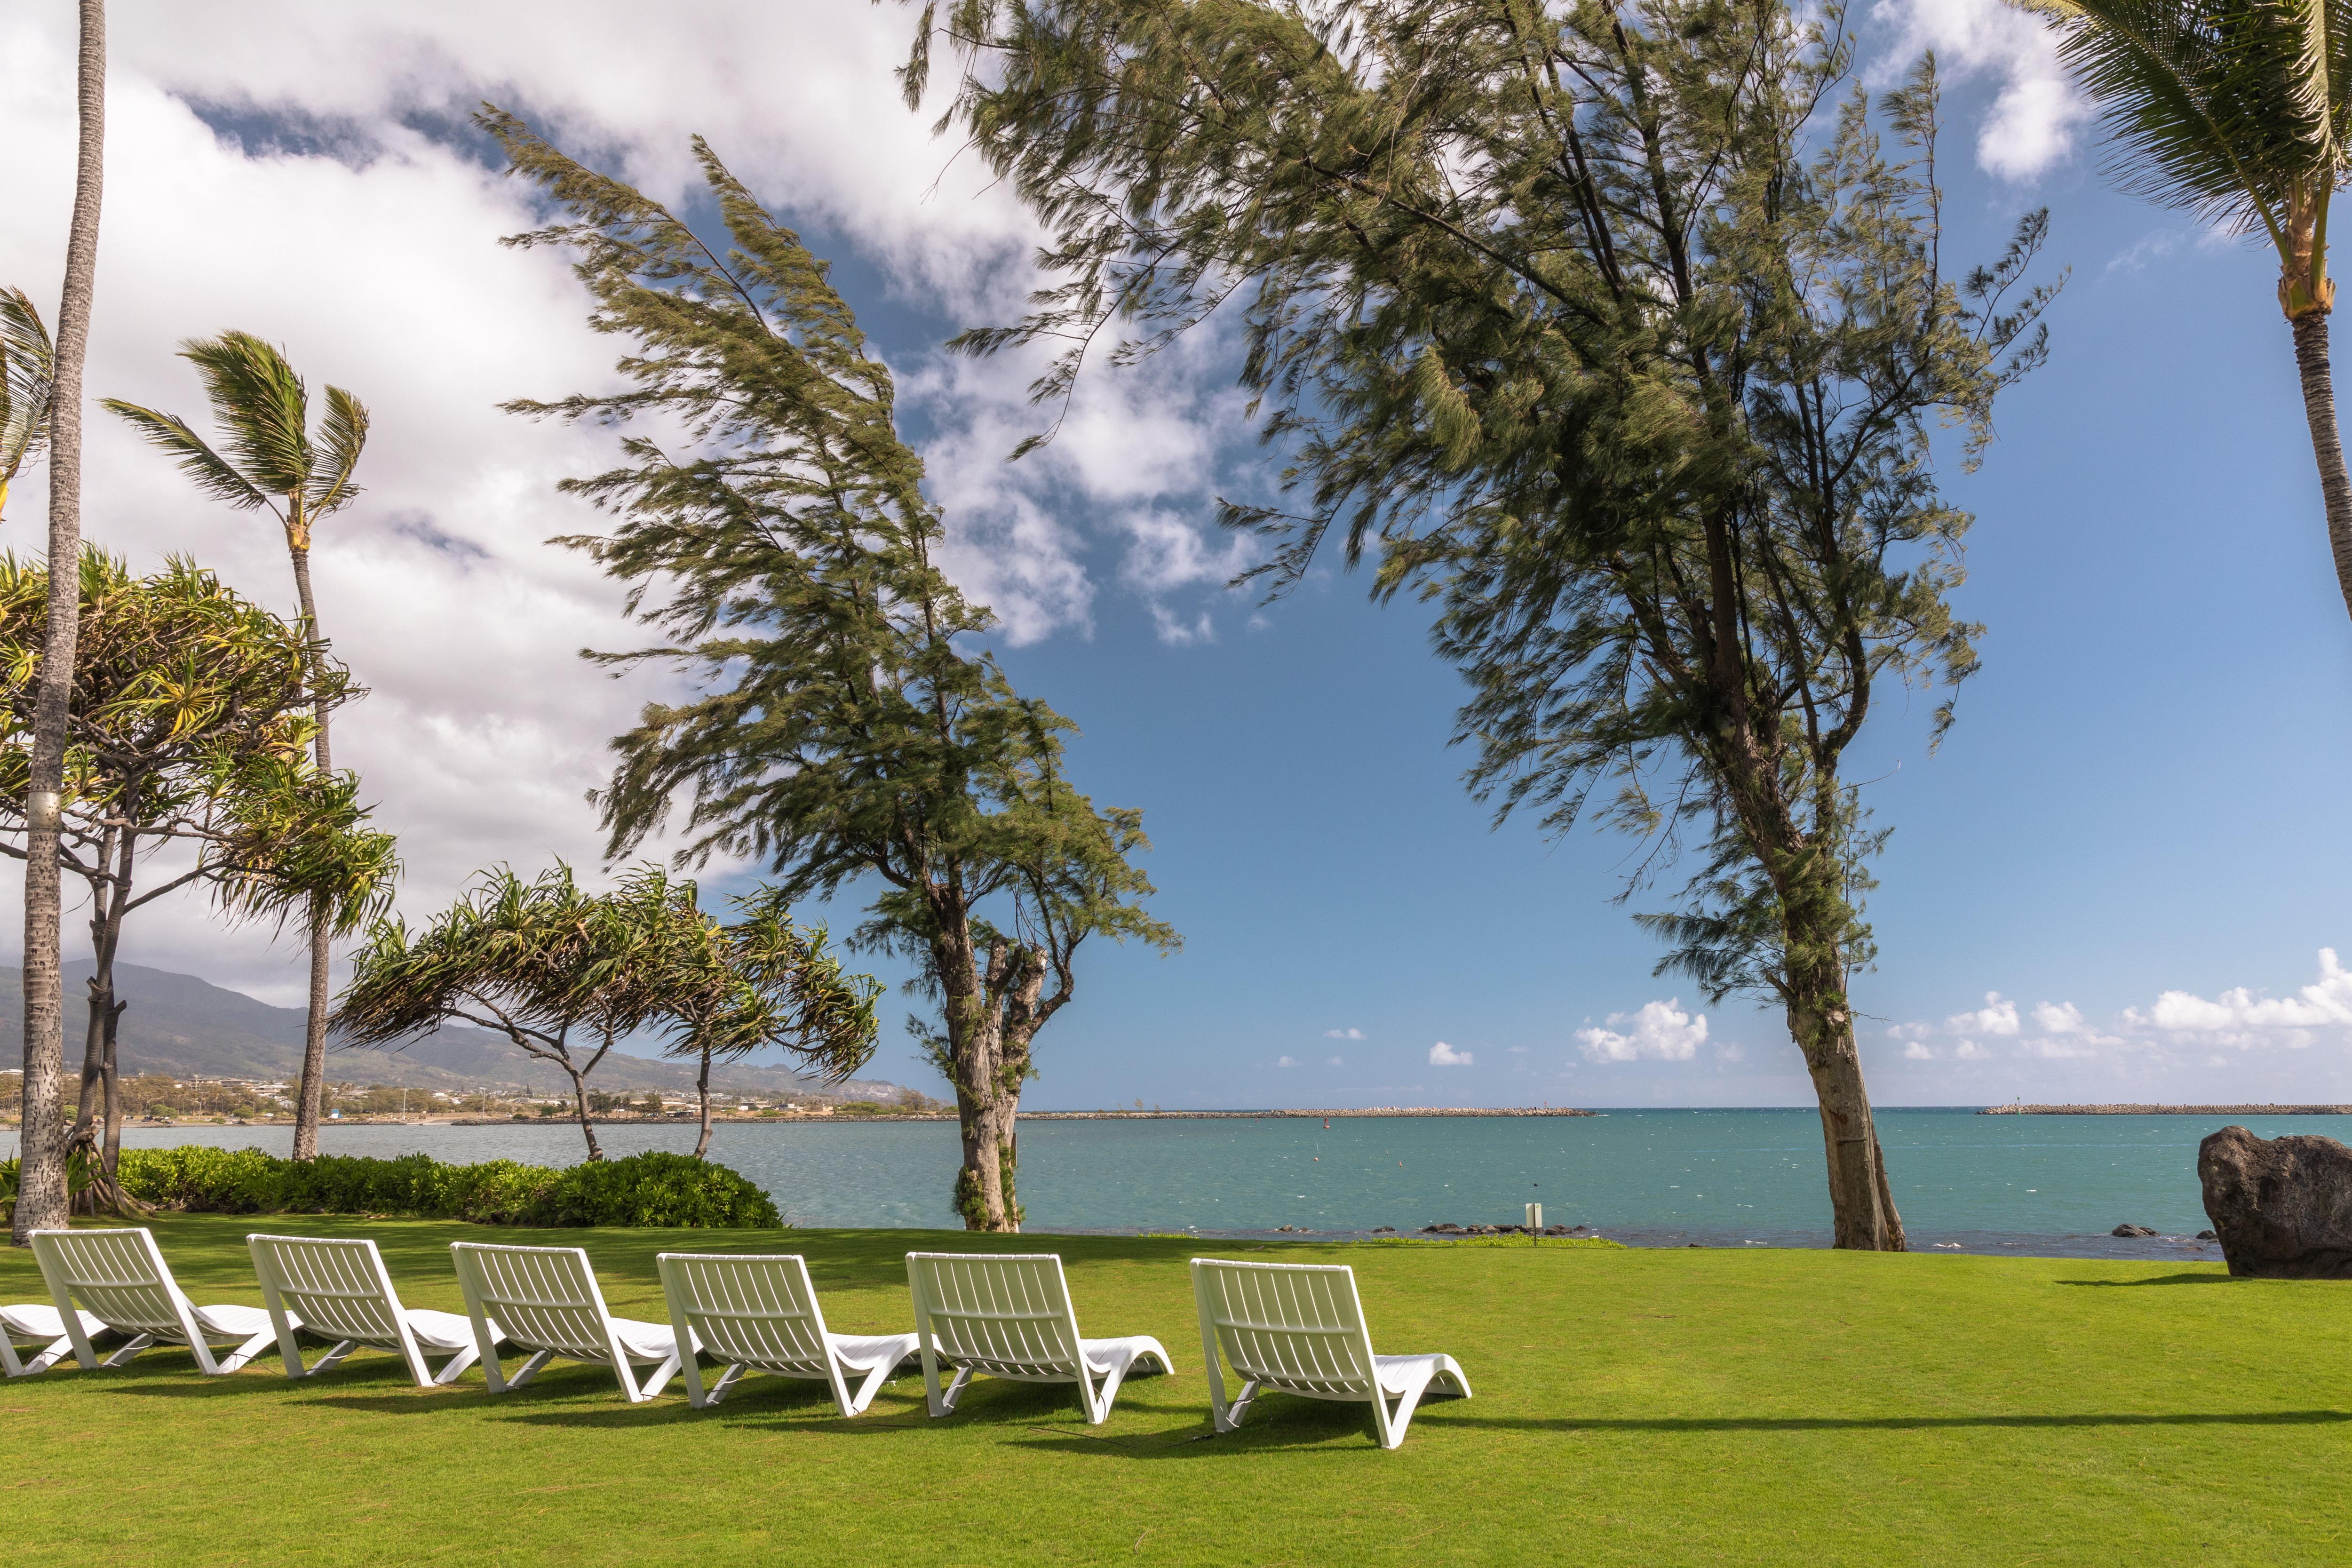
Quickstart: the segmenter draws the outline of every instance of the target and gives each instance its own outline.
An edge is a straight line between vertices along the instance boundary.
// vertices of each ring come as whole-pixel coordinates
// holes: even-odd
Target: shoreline
[[[2178,1105],[2117,1103],[2069,1105],[2018,1104],[1981,1108],[1977,1115],[2062,1115],[2090,1116],[2155,1115],[2212,1116],[2352,1115],[2352,1105],[2239,1104],[2206,1105]]]

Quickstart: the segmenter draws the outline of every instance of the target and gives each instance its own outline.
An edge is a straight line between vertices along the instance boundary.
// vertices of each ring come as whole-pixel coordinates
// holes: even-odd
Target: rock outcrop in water
[[[2209,1136],[2200,1143],[2198,1164],[2205,1205],[2232,1276],[2306,1279],[2352,1279],[2352,1149],[2334,1139],[2315,1135],[2291,1135],[2266,1141],[2234,1124]]]

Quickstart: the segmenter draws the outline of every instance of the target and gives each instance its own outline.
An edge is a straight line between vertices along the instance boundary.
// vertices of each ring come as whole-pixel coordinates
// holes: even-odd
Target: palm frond
[[[217,420],[228,432],[228,454],[255,487],[280,496],[305,494],[312,474],[313,458],[307,427],[307,388],[278,349],[250,333],[231,330],[212,340],[189,340],[181,346],[182,355],[194,364],[205,383]]]
[[[0,489],[46,445],[54,369],[54,347],[37,310],[21,289],[0,287]]]
[[[310,478],[310,510],[314,518],[338,509],[361,492],[352,480],[369,431],[369,413],[352,392],[330,384],[325,393],[326,410]]]
[[[117,399],[101,399],[102,405],[131,422],[151,443],[174,458],[182,470],[205,493],[241,509],[268,508],[274,505],[270,497],[260,490],[178,416]]]

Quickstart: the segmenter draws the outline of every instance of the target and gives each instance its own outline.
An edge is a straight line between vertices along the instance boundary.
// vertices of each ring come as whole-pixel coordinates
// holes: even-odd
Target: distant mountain
[[[300,1071],[306,1021],[304,1009],[272,1005],[190,975],[117,963],[117,994],[130,1003],[122,1015],[118,1049],[125,1074],[163,1073],[181,1078],[296,1079]],[[527,1057],[500,1036],[468,1026],[439,1030],[397,1050],[331,1048],[327,1072],[331,1080],[413,1088],[518,1087],[541,1093],[566,1091],[569,1084],[559,1071]],[[713,1086],[735,1092],[886,1098],[898,1093],[898,1086],[878,1080],[858,1080],[827,1089],[814,1078],[782,1067],[744,1064],[714,1071]],[[591,1075],[591,1086],[602,1089],[692,1089],[696,1064],[625,1055],[617,1047]],[[0,1060],[21,1057],[22,1027],[21,969],[0,966]],[[83,1000],[92,966],[86,961],[66,965],[68,1070],[79,1068],[87,1012]]]

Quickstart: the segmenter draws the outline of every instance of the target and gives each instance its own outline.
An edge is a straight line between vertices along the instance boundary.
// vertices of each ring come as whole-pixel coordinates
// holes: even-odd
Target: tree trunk
[[[1905,1251],[1905,1234],[1888,1185],[1845,995],[1834,974],[1801,973],[1790,975],[1791,996],[1786,1012],[1791,1035],[1804,1056],[1815,1089],[1823,1129],[1833,1225],[1833,1247],[1843,1249]]]
[[[698,1082],[700,1124],[698,1139],[692,1156],[698,1160],[705,1160],[711,1137],[712,1117],[709,1087],[711,1054],[706,1047],[701,1054],[700,1071]]]
[[[320,900],[314,900],[310,912],[310,976],[303,1064],[297,1103],[292,1159],[307,1162],[317,1157],[331,985],[331,934],[328,912]],[[291,555],[300,612],[312,639],[320,637],[310,581],[308,548],[291,547]],[[322,707],[314,709],[316,763],[321,776],[332,772],[328,713]],[[315,690],[317,668],[314,660],[311,676]]]
[[[2312,444],[2319,472],[2330,548],[2336,576],[2348,613],[2352,613],[2352,479],[2347,477],[2333,391],[2326,311],[2315,309],[2292,319],[2290,323]]]
[[[47,618],[27,778],[22,984],[24,1061],[19,1188],[12,1228],[13,1241],[26,1246],[32,1231],[64,1226],[68,1217],[66,1131],[60,1104],[63,1054],[61,892],[58,857],[59,801],[78,632],[83,378],[92,304],[102,180],[105,45],[103,0],[79,0],[78,176],[57,327],[51,412]]]
[[[584,1074],[566,1065],[565,1069],[570,1076],[573,1089],[576,1115],[586,1142],[587,1159],[590,1163],[601,1162],[604,1157],[593,1131],[584,1087]]]

